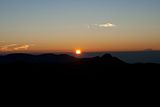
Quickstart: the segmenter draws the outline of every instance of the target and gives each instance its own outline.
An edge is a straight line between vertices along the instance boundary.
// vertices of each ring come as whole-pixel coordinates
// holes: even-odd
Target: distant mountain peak
[[[112,55],[107,53],[103,55],[102,58],[112,58]]]

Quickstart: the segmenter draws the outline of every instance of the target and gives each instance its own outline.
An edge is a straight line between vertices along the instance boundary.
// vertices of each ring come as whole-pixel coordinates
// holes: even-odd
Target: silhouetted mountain
[[[79,61],[79,62],[94,63],[98,63],[103,64],[101,63],[110,64],[125,64],[125,62],[124,62],[119,59],[115,57],[113,57],[109,54],[106,54],[101,57],[96,56],[98,57],[88,58],[76,58],[72,56],[70,56],[66,54],[62,54],[58,55],[54,54],[45,54],[39,55],[23,54],[20,53],[16,54],[11,54],[3,56],[0,57],[0,63],[15,63],[19,62],[28,63],[73,63]]]
[[[3,56],[0,57],[0,61],[1,65],[3,63],[16,63],[20,62],[27,63],[68,63],[72,62],[76,60],[77,59],[73,57],[65,54],[58,55],[52,54],[46,54],[38,55],[24,54],[18,53],[16,54],[10,54]]]
[[[121,65],[122,64],[127,64],[125,62],[121,60],[116,57],[112,57],[112,55],[110,54],[106,54],[101,57],[101,58],[104,64],[105,63],[112,64],[113,65],[117,64]]]
[[[25,63],[29,62],[34,61],[35,56],[34,55],[26,54],[18,53],[16,54],[10,54],[3,56],[1,56],[0,61],[1,64],[16,63],[21,62],[27,62]]]
[[[36,55],[24,54],[18,53],[20,54],[12,54],[1,56],[0,57],[0,65],[1,71],[0,73],[7,73],[7,77],[5,78],[13,79],[18,78],[28,80],[28,78],[35,80],[44,79],[51,81],[56,80],[54,79],[63,80],[69,80],[67,79],[74,80],[98,80],[111,81],[109,80],[116,81],[123,80],[127,81],[129,80],[142,79],[139,77],[143,77],[143,79],[150,78],[154,79],[156,78],[154,77],[158,75],[151,74],[155,71],[160,71],[160,66],[159,64],[143,63],[132,64],[128,64],[121,60],[109,54],[105,54],[101,57],[97,56],[98,57],[86,58],[78,58],[65,54],[58,55],[54,54],[48,54]]]

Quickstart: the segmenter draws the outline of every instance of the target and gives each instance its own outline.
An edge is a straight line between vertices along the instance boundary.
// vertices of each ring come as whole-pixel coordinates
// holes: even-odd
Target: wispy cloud
[[[111,27],[115,27],[116,25],[112,23],[108,22],[110,23],[100,24],[99,25],[97,24],[98,27],[108,28]]]
[[[92,27],[89,25],[87,25],[87,28],[90,29]]]
[[[6,45],[0,46],[0,50],[3,51],[11,51],[13,47],[14,47],[18,44],[8,44],[10,45]]]
[[[98,24],[87,25],[88,30],[89,29],[94,28],[92,29],[103,28],[112,28],[118,26],[110,22],[106,22],[108,23]]]
[[[8,45],[4,45],[0,46],[0,51],[6,52],[11,51],[16,51],[23,50],[27,50],[33,45],[23,44],[25,45],[14,44],[10,44]]]
[[[29,45],[23,45],[15,47],[14,46],[14,50],[26,50],[31,46]]]

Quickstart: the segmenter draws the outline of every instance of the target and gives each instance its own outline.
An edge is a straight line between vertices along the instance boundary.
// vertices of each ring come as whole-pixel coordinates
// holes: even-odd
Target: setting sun
[[[80,49],[77,49],[76,52],[77,55],[80,55],[82,53]]]

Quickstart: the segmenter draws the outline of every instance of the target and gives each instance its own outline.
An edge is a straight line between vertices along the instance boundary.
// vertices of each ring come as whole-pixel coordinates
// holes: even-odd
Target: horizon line
[[[55,54],[53,53],[58,54],[65,54],[69,53],[70,54],[74,54],[74,51],[48,51],[50,52],[44,51],[11,51],[9,52],[0,52],[0,54],[15,54],[22,53],[26,54],[24,53],[29,54]],[[126,52],[153,52],[160,51],[160,50],[129,50],[125,51],[83,51],[82,54],[91,53],[115,53],[113,52],[117,53],[115,52],[119,53],[123,52],[121,53]]]

